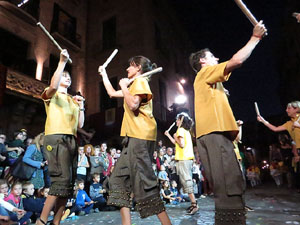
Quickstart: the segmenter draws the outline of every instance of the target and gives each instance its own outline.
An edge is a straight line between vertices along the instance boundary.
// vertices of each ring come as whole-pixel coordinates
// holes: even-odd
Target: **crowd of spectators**
[[[0,133],[0,219],[5,225],[5,221],[14,221],[18,224],[29,224],[37,219],[42,211],[45,200],[49,191],[50,183],[47,167],[48,162],[44,158],[43,151],[48,150],[43,147],[43,142],[44,134],[42,133],[33,138],[27,137],[27,131],[23,129],[14,133],[14,137],[12,141],[6,140],[6,134]],[[101,211],[112,210],[116,210],[115,207],[107,206],[108,188],[108,180],[121,154],[121,150],[111,147],[108,148],[107,144],[104,142],[99,145],[94,145],[88,144],[78,147],[78,158],[76,174],[76,180],[74,186],[74,196],[68,200],[67,207],[62,218],[62,220],[91,213],[97,213]],[[244,162],[241,163],[242,170],[252,188],[261,183],[261,169],[267,168],[276,185],[281,188],[285,179],[289,188],[295,185],[300,190],[298,182],[294,182],[298,172],[296,164],[293,158],[291,139],[286,135],[279,135],[279,139],[278,143],[270,145],[268,162],[264,164],[257,163],[252,152],[242,147],[240,153],[243,161],[247,161],[246,166]],[[176,205],[189,200],[188,194],[184,193],[177,174],[174,148],[163,145],[162,141],[159,141],[156,149],[153,154],[152,168],[157,176],[158,183],[160,187],[161,198],[164,200],[165,204],[171,204]],[[195,150],[196,155],[191,172],[193,179],[195,196],[199,199],[213,195],[213,187],[208,182],[205,176],[205,172],[200,160]],[[22,163],[34,169],[30,173],[29,178],[24,178],[13,175],[16,165]],[[134,195],[132,199],[134,203]]]

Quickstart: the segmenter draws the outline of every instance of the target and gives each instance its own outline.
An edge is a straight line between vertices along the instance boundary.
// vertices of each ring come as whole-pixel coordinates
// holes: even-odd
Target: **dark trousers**
[[[33,212],[26,212],[26,213],[19,221],[17,215],[14,213],[10,212],[9,215],[9,216],[12,221],[16,221],[20,224],[23,224],[24,223],[32,216]]]
[[[121,155],[117,162],[109,180],[109,192],[108,205],[131,208],[132,206],[131,192],[133,192],[136,202],[136,208],[142,218],[144,218],[156,214],[158,214],[165,210],[163,202],[160,197],[157,179],[152,168],[152,159],[155,143],[154,141],[150,141],[133,138],[129,138],[125,141],[123,141],[124,147]]]
[[[85,207],[81,206],[75,204],[70,210],[70,214],[74,213],[72,212],[79,213],[80,211],[84,211],[86,213],[84,214],[89,214],[91,209],[92,209],[94,204],[87,205],[83,206]]]
[[[98,208],[100,210],[104,208],[107,204],[106,205],[106,201],[104,197],[98,197],[92,200],[96,203],[94,203],[94,208]]]
[[[236,156],[234,152],[234,147],[231,141],[222,133],[210,133],[212,134],[205,135],[197,139],[197,145],[200,157],[200,159],[203,164],[206,176],[209,182],[212,184],[215,197],[215,205],[216,209],[244,209],[244,200],[243,196],[245,188],[245,183]]]

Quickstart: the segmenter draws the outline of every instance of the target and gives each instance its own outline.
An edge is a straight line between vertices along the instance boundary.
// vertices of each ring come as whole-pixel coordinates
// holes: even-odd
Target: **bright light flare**
[[[187,101],[187,97],[184,95],[179,95],[175,97],[175,103],[181,105],[179,104],[183,104]]]

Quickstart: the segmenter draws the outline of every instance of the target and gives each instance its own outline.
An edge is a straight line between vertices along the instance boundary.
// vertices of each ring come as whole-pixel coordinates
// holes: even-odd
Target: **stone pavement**
[[[252,225],[267,225],[300,224],[300,195],[293,190],[282,187],[283,188],[276,188],[274,183],[254,188],[249,188],[246,192],[246,204],[256,211],[248,212],[247,217],[247,224]],[[213,196],[198,200],[200,208],[199,212],[193,216],[185,215],[185,210],[189,205],[191,203],[181,203],[178,205],[166,205],[167,211],[171,219],[173,225],[213,225],[214,207]],[[82,216],[75,220],[69,219],[63,221],[62,225],[121,225],[121,220],[119,211],[106,212],[92,213],[86,216]],[[137,225],[156,225],[161,224],[155,215],[145,219],[140,219],[137,212],[132,212],[132,224]]]

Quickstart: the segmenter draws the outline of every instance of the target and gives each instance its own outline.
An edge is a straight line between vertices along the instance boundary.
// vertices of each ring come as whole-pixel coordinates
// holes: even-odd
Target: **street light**
[[[179,95],[175,97],[175,103],[179,105],[180,105],[184,104],[187,100],[187,97],[184,95]]]
[[[186,80],[185,79],[181,79],[180,82],[181,84],[185,84],[186,82]]]

